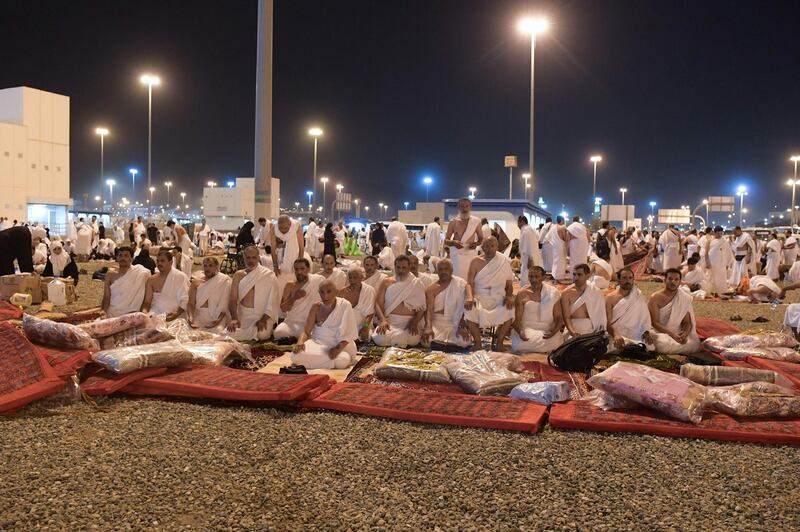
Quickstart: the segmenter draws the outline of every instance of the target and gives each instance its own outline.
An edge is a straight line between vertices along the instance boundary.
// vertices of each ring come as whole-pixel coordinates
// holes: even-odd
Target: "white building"
[[[70,196],[70,102],[69,97],[27,87],[17,87],[0,90],[0,215],[11,219],[34,221],[48,224],[55,232],[63,233],[67,220],[67,212],[72,203]]]
[[[209,225],[216,230],[225,231],[233,231],[249,220],[254,221],[255,213],[255,178],[245,177],[240,177],[235,180],[234,186],[216,187],[204,187],[203,192],[203,213]],[[271,188],[271,194],[276,200],[279,195],[279,179],[272,177]],[[277,211],[277,201],[271,203],[271,211]]]

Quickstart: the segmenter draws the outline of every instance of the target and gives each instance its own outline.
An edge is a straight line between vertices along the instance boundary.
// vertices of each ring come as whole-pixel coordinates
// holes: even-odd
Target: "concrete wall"
[[[420,202],[415,205],[416,209],[404,210],[399,210],[397,214],[400,221],[407,224],[427,224],[433,221],[434,217],[438,216],[444,222],[445,207],[444,203],[438,202]]]

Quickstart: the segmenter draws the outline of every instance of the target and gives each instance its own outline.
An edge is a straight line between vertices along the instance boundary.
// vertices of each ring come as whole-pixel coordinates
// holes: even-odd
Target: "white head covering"
[[[58,254],[51,252],[50,259],[53,269],[53,274],[60,276],[63,272],[64,268],[69,264],[71,260],[67,252],[63,250],[63,246],[60,241],[54,241],[51,246],[53,251],[57,248],[62,250],[60,254]]]

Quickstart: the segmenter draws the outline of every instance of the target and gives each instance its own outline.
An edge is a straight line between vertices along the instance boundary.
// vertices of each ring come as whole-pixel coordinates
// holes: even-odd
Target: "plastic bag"
[[[705,387],[679,376],[641,365],[624,362],[618,362],[610,368],[588,379],[587,383],[591,386],[616,396],[625,398],[680,420],[698,423],[702,420]]]
[[[196,342],[212,340],[219,337],[220,335],[193,328],[189,324],[184,318],[178,318],[166,324],[166,330],[172,337],[181,342]]]
[[[702,346],[708,350],[718,353],[727,349],[737,348],[739,349],[765,347],[769,348],[776,347],[782,347],[793,348],[799,345],[791,332],[783,331],[781,332],[769,332],[754,334],[739,334],[711,337],[702,342]]]
[[[447,356],[443,353],[434,351],[429,353],[413,350],[402,349],[393,347],[386,350],[374,371],[374,375],[381,379],[389,379],[408,380],[437,383],[449,383],[450,379],[448,371],[444,365],[448,360]]]
[[[96,351],[100,349],[99,343],[85,331],[79,327],[71,324],[54,322],[50,320],[40,319],[24,313],[23,318],[23,329],[27,337],[34,343],[68,349],[84,349]]]
[[[746,348],[730,348],[722,351],[718,354],[727,360],[743,360],[750,356],[782,361],[800,363],[800,354],[790,348],[780,347],[750,347]]]
[[[93,337],[96,338],[108,337],[132,328],[149,328],[153,327],[151,319],[147,314],[140,312],[136,312],[112,318],[101,319],[79,325],[79,327]]]
[[[474,354],[483,353],[499,364],[501,366],[513,372],[520,373],[526,370],[523,363],[519,356],[510,353],[490,351],[481,350],[471,353]]]
[[[709,387],[706,392],[706,409],[743,417],[800,417],[800,396],[795,395],[793,391],[775,384],[763,382],[751,382],[732,386],[718,387]]]
[[[183,347],[192,353],[192,363],[203,365],[214,365],[218,366],[223,365],[228,358],[237,354],[235,343],[224,341],[207,341],[182,343]]]
[[[497,362],[485,352],[477,352],[470,355],[451,358],[446,367],[451,379],[455,382],[466,392],[479,395],[507,395],[515,386],[527,382],[524,377],[507,369]]]
[[[168,341],[174,338],[164,329],[162,328],[133,328],[113,336],[114,345],[118,347],[153,344]]]
[[[514,387],[508,395],[512,398],[536,402],[545,405],[549,405],[555,402],[559,402],[569,400],[571,395],[569,384],[563,381],[556,381],[552,382],[542,381],[544,382],[523,383]]]
[[[715,386],[723,386],[758,381],[775,383],[778,375],[775,371],[746,368],[723,366],[706,366],[691,364],[684,364],[680,370],[680,375],[690,380],[699,384]]]
[[[614,410],[631,410],[639,407],[638,404],[625,398],[616,396],[598,389],[594,389],[581,399],[596,407],[600,408],[605,411]]]
[[[193,359],[192,353],[175,340],[140,346],[121,347],[100,351],[91,355],[94,361],[114,373],[123,374],[147,367],[173,367],[191,363]]]

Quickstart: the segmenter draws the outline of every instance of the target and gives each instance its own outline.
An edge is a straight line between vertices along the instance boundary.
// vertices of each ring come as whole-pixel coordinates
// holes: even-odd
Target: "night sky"
[[[800,150],[800,108],[797,101],[800,3],[780,2],[598,0],[550,2],[443,0],[364,1],[275,0],[273,174],[282,179],[282,203],[304,200],[312,176],[312,143],[306,129],[317,124],[326,131],[320,145],[319,170],[369,204],[425,201],[424,174],[434,177],[431,199],[463,195],[474,185],[480,197],[506,197],[508,180],[502,156],[513,153],[527,166],[529,114],[529,40],[516,30],[516,20],[525,13],[542,13],[551,20],[550,32],[537,40],[536,192],[552,209],[588,214],[591,194],[591,152],[605,156],[598,175],[598,195],[618,202],[620,186],[628,187],[627,201],[637,203],[637,215],[647,215],[651,199],[664,208],[697,203],[706,195],[732,194],[740,183],[750,187],[746,202],[763,219],[776,203],[785,210],[790,201],[788,156]],[[97,194],[99,143],[93,127],[104,124],[112,130],[106,142],[106,175],[125,184],[116,194],[131,196],[128,167],[139,167],[139,200],[145,196],[147,94],[137,77],[146,70],[158,73],[164,82],[155,92],[153,178],[159,184],[168,179],[195,205],[203,182],[252,175],[257,4],[255,0],[213,1],[40,1],[4,2],[0,25],[0,87],[26,85],[71,96],[72,195]],[[514,184],[521,195],[521,176]]]

